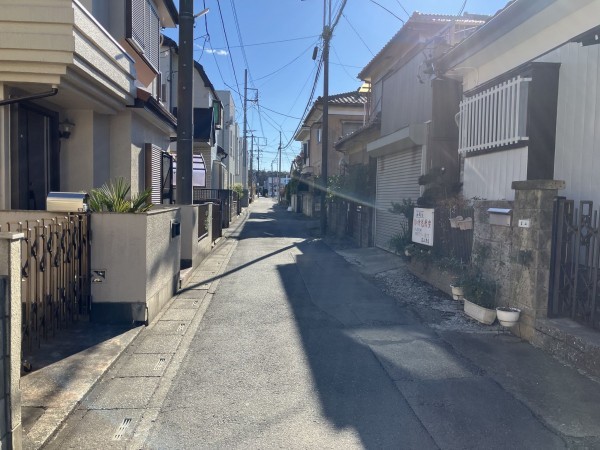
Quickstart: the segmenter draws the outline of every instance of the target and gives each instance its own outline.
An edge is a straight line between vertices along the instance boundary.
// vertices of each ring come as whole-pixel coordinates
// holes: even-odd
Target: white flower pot
[[[518,322],[520,315],[521,310],[517,308],[503,307],[497,307],[496,311],[498,319],[501,325],[505,327],[512,327]]]
[[[458,286],[450,285],[453,299],[456,300],[463,300],[464,296],[464,291],[462,286]]]
[[[490,325],[495,321],[496,317],[496,310],[484,308],[476,304],[464,299],[464,311],[467,315],[480,322],[485,324]]]
[[[473,219],[470,217],[458,222],[459,229],[464,231],[465,230],[469,230],[473,228]]]
[[[449,219],[451,228],[459,228],[459,222],[463,220],[463,217],[461,216],[457,216],[457,217]]]

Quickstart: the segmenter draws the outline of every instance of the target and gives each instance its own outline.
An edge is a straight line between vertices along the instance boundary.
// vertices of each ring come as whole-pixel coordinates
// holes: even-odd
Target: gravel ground
[[[370,278],[388,295],[396,299],[400,305],[411,308],[422,320],[426,324],[439,331],[457,331],[469,333],[496,333],[504,330],[496,323],[490,326],[482,324],[465,315],[462,301],[454,301],[452,297],[423,281],[411,273],[407,266],[401,268],[380,273]],[[350,248],[356,248],[356,244],[345,238],[336,238],[329,235],[325,241],[333,250],[342,250]],[[360,262],[351,258],[345,259],[353,265],[360,266]]]
[[[462,301],[453,301],[452,297],[424,282],[410,272],[407,267],[388,271],[375,275],[374,280],[386,294],[396,299],[403,306],[408,306],[420,316],[423,321],[435,329],[443,331],[457,331],[473,333],[484,333],[497,332],[498,327],[483,325],[464,314]]]

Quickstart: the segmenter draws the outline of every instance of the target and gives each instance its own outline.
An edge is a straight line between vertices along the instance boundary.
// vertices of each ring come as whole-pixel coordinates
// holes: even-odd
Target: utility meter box
[[[489,215],[489,224],[494,225],[505,226],[510,227],[512,222],[512,209],[498,208],[489,208],[487,211]]]
[[[88,209],[88,194],[83,192],[49,192],[46,202],[46,210],[53,212],[86,212]]]

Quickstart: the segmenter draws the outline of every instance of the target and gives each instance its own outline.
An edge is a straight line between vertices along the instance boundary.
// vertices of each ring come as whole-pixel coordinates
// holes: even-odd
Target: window
[[[317,130],[317,142],[319,142],[319,144],[322,140],[322,130],[323,129],[319,128]]]
[[[128,41],[157,72],[159,68],[159,55],[160,23],[158,13],[150,0],[127,0],[126,35]]]
[[[342,133],[341,137],[344,137],[354,132],[359,129],[362,125],[362,122],[342,122]]]
[[[497,148],[528,140],[527,133],[527,118],[528,84],[533,79],[518,76],[464,99],[460,104],[459,149],[460,153]]]
[[[213,122],[215,129],[221,129],[222,127],[222,105],[220,101],[213,101],[212,108],[213,106]]]
[[[308,161],[310,155],[309,154],[309,142],[303,142],[302,145],[302,152],[304,157],[305,163]]]

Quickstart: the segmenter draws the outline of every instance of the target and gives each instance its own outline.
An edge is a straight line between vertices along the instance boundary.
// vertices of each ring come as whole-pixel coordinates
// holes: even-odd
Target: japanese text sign
[[[412,241],[416,243],[431,246],[433,246],[434,228],[434,209],[424,208],[415,208],[414,212],[412,234]]]

